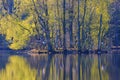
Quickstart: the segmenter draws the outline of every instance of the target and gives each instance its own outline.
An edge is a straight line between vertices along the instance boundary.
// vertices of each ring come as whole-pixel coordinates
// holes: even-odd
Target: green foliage
[[[6,16],[3,16],[0,20],[1,23],[0,24],[1,28],[0,26],[0,31],[2,35],[3,33],[6,37],[6,39],[9,43],[9,47],[12,49],[16,49],[15,50],[24,48],[27,44],[27,43],[29,40],[31,36],[35,35],[34,28],[35,30],[35,25],[33,21],[33,15],[31,10],[29,9],[32,8],[27,6],[30,6],[30,2],[28,0],[26,1],[19,2],[15,1],[15,8],[17,8],[15,11],[15,13],[11,15],[7,14],[3,14]],[[18,3],[21,3],[19,6]]]
[[[31,16],[26,20],[23,21],[14,19],[15,18],[9,15],[8,15],[2,19],[1,20],[1,26],[0,30],[2,33],[3,34],[6,36],[6,40],[10,43],[9,47],[12,49],[20,49],[24,47],[24,45],[25,47],[28,40],[29,40],[30,36],[32,36],[36,33],[33,32],[33,30],[35,27],[34,23],[33,25],[31,18],[32,20],[32,16]]]
[[[94,43],[94,49],[96,47],[97,49],[97,45],[98,41],[97,43],[98,39],[97,40],[98,36],[98,33],[100,25],[100,15],[103,14],[103,21],[102,19],[103,22],[102,27],[102,31],[103,33],[101,35],[102,38],[107,31],[109,27],[109,24],[108,23],[110,19],[110,16],[108,12],[108,8],[110,4],[112,1],[112,0],[107,1],[109,0],[87,0],[86,7],[86,12],[84,24],[85,33],[87,33],[83,36],[90,34],[88,32],[89,30],[89,26],[90,28],[90,33],[91,33],[90,36],[91,36]],[[83,19],[82,18],[84,14],[83,11],[84,13],[84,4],[85,4],[84,0],[82,0],[80,6],[80,10],[81,14],[80,12],[81,16],[81,24],[83,24],[82,21]],[[91,20],[90,18],[91,16]]]
[[[14,0],[14,7],[13,14],[9,15],[4,9],[0,12],[0,34],[2,34],[6,36],[6,39],[9,43],[9,47],[12,49],[16,50],[21,49],[27,46],[29,41],[30,41],[31,37],[36,36],[40,36],[40,34],[43,34],[45,36],[48,34],[50,38],[50,40],[46,40],[52,43],[53,45],[55,44],[54,41],[56,38],[57,34],[56,34],[59,29],[61,33],[59,37],[63,38],[63,32],[62,28],[63,18],[63,5],[62,0],[59,0],[57,4],[57,0],[42,0],[44,1],[39,0],[26,0],[22,1],[18,0]],[[101,13],[103,16],[102,20],[103,20],[102,28],[102,32],[101,37],[103,37],[108,30],[109,26],[108,21],[109,23],[110,17],[110,16],[108,12],[108,7],[113,0],[86,0],[86,4],[85,4],[85,0],[80,0],[80,18],[81,30],[80,31],[81,41],[83,39],[85,41],[80,43],[84,44],[87,49],[88,49],[91,44],[95,50],[96,49],[98,45],[97,46],[98,40],[98,35],[100,24],[100,17]],[[77,16],[78,15],[77,12],[78,12],[77,7],[78,4],[77,1],[73,1],[74,3],[74,8],[73,15],[74,19],[73,20],[73,24],[72,29],[74,29],[72,35],[73,33],[73,39],[77,34],[77,20],[76,22]],[[66,29],[69,30],[69,10],[70,8],[68,4],[69,4],[69,0],[66,0],[66,16],[65,14],[66,20]],[[66,37],[70,36],[69,35],[69,32],[68,30]],[[46,7],[48,11],[48,15],[46,15]],[[86,14],[84,14],[84,13],[86,9]],[[82,30],[84,33],[83,35]],[[45,25],[41,25],[42,24],[43,24]],[[48,24],[47,22],[48,20]],[[84,39],[83,38],[85,38],[85,40]]]
[[[0,80],[36,80],[36,70],[31,68],[23,57],[13,56],[12,55],[9,59],[9,64],[8,62],[4,70],[3,68],[0,72]]]

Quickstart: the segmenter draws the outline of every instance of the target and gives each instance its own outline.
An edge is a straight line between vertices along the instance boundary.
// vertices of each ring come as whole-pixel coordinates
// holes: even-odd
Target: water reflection
[[[1,70],[0,73],[0,80],[36,80],[36,70],[31,68],[30,67],[29,65],[24,58],[17,56],[11,56],[10,58],[9,56],[9,61],[6,65],[5,69]]]
[[[101,55],[81,55],[76,54],[72,55],[73,54],[68,55],[58,54],[55,55],[51,54],[44,54],[42,55],[34,55],[28,56],[24,55],[20,56],[11,56],[7,57],[9,58],[7,63],[5,67],[5,68],[0,69],[0,80],[117,80],[115,79],[119,80],[120,79],[119,75],[120,77],[120,55],[110,55],[105,54]],[[2,63],[5,61],[0,59],[0,62]],[[0,56],[1,59],[1,57],[3,58],[5,56]]]

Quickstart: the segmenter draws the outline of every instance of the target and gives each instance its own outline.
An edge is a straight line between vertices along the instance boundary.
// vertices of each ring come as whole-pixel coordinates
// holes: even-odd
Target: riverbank
[[[0,50],[0,53],[6,53],[10,55],[12,55],[16,54],[14,55],[19,54],[17,55],[22,54],[34,55],[47,54],[87,54],[85,55],[90,54],[99,54],[97,55],[104,54],[117,53],[119,54],[120,53],[120,49],[116,49],[118,50],[114,49],[110,50],[112,51],[98,50],[87,50],[83,51],[73,50],[74,49],[70,50],[72,49],[66,50],[53,50],[55,51],[41,50],[33,49],[29,50],[25,49],[23,50]]]

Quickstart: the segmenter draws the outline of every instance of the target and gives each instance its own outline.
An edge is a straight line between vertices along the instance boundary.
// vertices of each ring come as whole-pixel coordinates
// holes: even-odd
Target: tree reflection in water
[[[36,70],[31,68],[27,62],[23,57],[15,56],[11,56],[10,58],[9,56],[9,61],[6,65],[5,69],[1,70],[0,73],[0,80],[36,80]]]
[[[21,57],[23,56],[10,56],[8,60],[9,60],[7,64],[6,63],[6,67],[1,70],[0,71],[0,80],[107,80],[111,79],[112,80],[116,79],[117,75],[120,75],[118,71],[120,70],[118,63],[119,63],[120,58],[117,54],[116,56],[110,55],[90,55],[72,54],[46,54],[42,55],[32,56],[27,56]],[[0,60],[1,63],[5,62],[4,61],[3,59],[3,62]],[[116,71],[117,73],[113,72]]]

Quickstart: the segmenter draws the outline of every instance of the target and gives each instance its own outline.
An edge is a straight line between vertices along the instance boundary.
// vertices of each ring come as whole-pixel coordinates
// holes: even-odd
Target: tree
[[[100,16],[100,25],[98,37],[98,50],[102,49],[101,48],[101,35],[102,23],[102,13]]]
[[[98,35],[101,31],[100,39],[102,40],[108,30],[109,26],[110,15],[108,12],[108,7],[112,0],[108,1],[109,0],[100,0],[102,1],[96,0],[47,0],[23,0],[25,1],[17,0],[2,0],[2,6],[0,6],[0,34],[3,34],[6,38],[6,39],[9,43],[9,47],[16,50],[25,48],[27,46],[32,46],[32,48],[36,48],[40,50],[42,49],[46,49],[46,47],[48,51],[54,50],[55,48],[58,49],[62,47],[62,44],[64,50],[68,49],[70,44],[70,48],[75,48],[76,45],[73,43],[77,43],[78,50],[88,50],[95,49],[103,42],[99,43]],[[102,13],[102,27],[100,32],[100,28],[100,20],[99,18]],[[44,48],[42,48],[42,45],[44,45]],[[75,38],[77,35],[77,39]]]
[[[116,2],[111,3],[109,8],[110,20],[110,24],[109,22],[111,31],[108,31],[112,33],[113,31],[114,35],[110,35],[113,36],[112,39],[113,44],[111,45],[118,46],[120,45],[120,43],[119,39],[120,39],[119,37],[120,33],[119,34],[120,28],[119,29],[120,21],[120,17],[119,19],[120,14],[119,16],[120,10],[119,11],[120,1],[118,0],[114,1]]]
[[[78,16],[77,21],[78,25],[78,29],[77,33],[78,37],[78,50],[81,50],[80,37],[80,7],[79,9],[80,5],[80,0],[78,0]]]
[[[66,31],[66,0],[63,0],[63,47],[65,51],[66,49],[66,37],[65,39]]]
[[[3,17],[0,20],[1,24],[0,22],[1,29],[0,27],[1,34],[5,35],[6,39],[9,43],[9,46],[10,48],[15,50],[22,49],[27,46],[27,44],[29,41],[31,36],[35,35],[35,32],[33,31],[35,27],[34,23],[33,22],[33,15],[30,13],[32,13],[30,9],[31,8],[33,7],[27,7],[27,6],[32,4],[28,1],[18,2],[15,1],[16,4],[13,6],[17,9],[13,12],[15,13],[10,14],[6,14],[6,12],[7,11],[3,10],[1,16]],[[18,5],[17,3],[22,3]],[[24,5],[25,4],[27,5]]]
[[[68,9],[69,15],[68,13],[69,17],[69,28],[70,40],[70,48],[73,48],[73,26],[74,14],[74,0],[70,1],[72,0],[69,0],[69,11]]]

